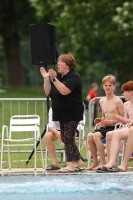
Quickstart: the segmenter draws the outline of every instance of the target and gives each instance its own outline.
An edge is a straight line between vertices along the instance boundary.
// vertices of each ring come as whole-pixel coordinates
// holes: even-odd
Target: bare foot
[[[132,160],[133,160],[133,156],[131,156],[129,160],[129,161]]]
[[[99,165],[93,168],[93,170],[97,170],[97,169],[102,167],[104,165],[100,165],[99,163]]]
[[[126,172],[128,168],[126,164],[125,166],[123,163],[119,166],[118,167],[122,172]]]
[[[96,169],[103,167],[101,166],[105,166],[106,163],[99,163],[99,165],[94,168],[92,169],[94,170],[98,170]]]
[[[94,162],[96,163],[91,163],[93,164],[89,167],[85,169],[87,170],[91,170],[98,166],[98,162]]]
[[[63,173],[68,172],[75,172],[77,170],[78,172],[78,169],[75,169],[75,167],[73,168],[72,169],[69,165],[65,167],[60,169],[59,172],[63,172],[61,173],[65,172]]]
[[[80,158],[77,162],[76,160],[76,164],[75,167],[81,167],[85,164],[84,163]]]
[[[112,167],[114,165],[112,164],[106,164],[102,165],[104,166],[108,169]]]

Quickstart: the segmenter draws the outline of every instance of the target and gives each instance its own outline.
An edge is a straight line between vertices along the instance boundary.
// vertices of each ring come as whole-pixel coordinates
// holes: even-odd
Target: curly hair
[[[121,90],[124,91],[133,91],[133,81],[129,80],[131,81],[129,81],[122,85]]]
[[[63,54],[58,57],[58,62],[60,60],[66,63],[67,65],[68,67],[69,65],[69,70],[75,69],[76,67],[76,61],[74,57],[70,54]]]

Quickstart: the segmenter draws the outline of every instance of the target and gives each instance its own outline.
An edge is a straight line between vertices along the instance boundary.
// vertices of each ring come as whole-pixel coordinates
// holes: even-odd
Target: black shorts
[[[98,132],[99,132],[104,136],[101,138],[106,138],[106,133],[110,131],[114,130],[114,126],[105,126],[107,127],[102,127],[98,129],[95,129],[93,132],[93,133]]]

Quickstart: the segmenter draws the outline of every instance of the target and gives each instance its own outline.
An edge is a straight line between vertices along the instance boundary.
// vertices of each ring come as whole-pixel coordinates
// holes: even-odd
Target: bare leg
[[[76,163],[75,167],[79,167],[83,166],[84,162],[80,159],[77,161],[76,162]]]
[[[75,171],[76,169],[75,168],[78,168],[81,167],[84,163],[81,159],[77,160],[76,162],[67,162],[67,166],[63,168],[60,169],[59,172],[65,172],[66,171],[66,172],[69,170],[72,172],[72,171]],[[78,169],[77,170],[78,170]]]
[[[94,139],[94,141],[96,145],[100,158],[100,163],[97,167],[100,167],[106,164],[105,156],[104,147],[104,146],[101,140],[102,136],[100,132],[96,132],[93,137]],[[96,169],[98,168],[94,168]]]
[[[123,162],[122,163],[120,166],[118,166],[123,172],[126,171],[127,171],[128,166],[128,162],[130,159],[131,155],[133,152],[133,128],[132,126],[129,130],[128,137],[128,141],[127,141],[125,153]]]
[[[56,156],[55,149],[53,141],[54,140],[58,138],[51,132],[47,132],[44,137],[44,140],[49,153],[52,160],[52,164],[56,166],[58,166],[58,164]]]
[[[115,130],[114,131],[114,132],[112,136],[111,144],[110,149],[110,159],[107,165],[104,165],[108,168],[109,168],[113,166],[114,165],[115,165],[116,160],[120,150],[120,141],[127,138],[128,136],[128,130],[130,129],[126,128],[121,128],[123,129]]]
[[[79,160],[78,160],[75,162],[71,161],[73,162],[67,162],[67,166],[60,169],[59,172],[68,172],[68,170],[72,172],[73,170],[75,172],[76,169],[77,171],[79,170],[75,168],[81,167],[84,163],[80,158]],[[76,162],[76,166],[75,164]]]
[[[106,145],[107,153],[108,163],[110,159],[110,149],[112,138],[112,134],[113,136],[114,131],[109,131],[108,133],[107,131],[106,138]]]
[[[75,171],[75,167],[77,167],[77,168],[82,166],[84,163],[80,158],[79,160],[78,160],[75,162],[67,162],[67,165],[64,169],[63,167],[63,171],[65,169],[67,169],[71,171]],[[61,169],[61,171],[62,171],[62,170]]]
[[[97,150],[96,145],[93,138],[94,134],[93,133],[89,133],[87,138],[88,140],[88,145],[91,152],[93,158],[93,162],[91,166],[85,169],[90,170],[91,170],[96,167],[98,166],[98,165]]]

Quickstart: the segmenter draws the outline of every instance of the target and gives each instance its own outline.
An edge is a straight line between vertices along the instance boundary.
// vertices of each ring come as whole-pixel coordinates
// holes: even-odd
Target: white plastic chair
[[[41,137],[40,132],[40,117],[37,115],[15,115],[10,118],[10,126],[8,130],[8,126],[4,125],[3,124],[2,130],[1,149],[1,172],[2,174],[2,169],[3,157],[4,147],[7,147],[8,151],[8,161],[10,171],[11,169],[11,164],[10,151],[10,147],[16,147],[25,146],[25,147],[29,146],[33,146],[34,150],[34,170],[36,173],[36,145],[37,141],[40,141],[42,165],[42,166],[44,170],[44,163],[43,154]],[[25,133],[29,133],[26,135],[30,135],[32,137],[25,137],[23,136],[27,134],[23,134]],[[18,138],[18,135],[20,138],[20,135],[22,139]],[[6,132],[6,137],[5,135]]]
[[[85,146],[84,141],[86,141],[86,135],[85,131],[86,117],[84,112],[83,116],[83,120],[80,121],[77,127],[77,128],[79,131],[79,137],[74,138],[77,140],[78,140],[78,146],[80,153],[82,151]]]
[[[122,140],[122,150],[119,154],[118,161],[119,159],[119,164],[121,164],[124,158],[125,149],[127,141],[127,137],[126,139]],[[130,123],[128,123],[127,124],[123,126],[128,127],[128,124]],[[121,128],[123,125],[121,122],[120,124]]]

